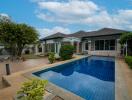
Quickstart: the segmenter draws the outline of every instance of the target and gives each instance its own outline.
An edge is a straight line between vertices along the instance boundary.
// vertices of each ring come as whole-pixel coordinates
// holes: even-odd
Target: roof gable
[[[45,40],[58,38],[62,38],[66,37],[66,34],[65,34],[58,32],[54,34],[53,34],[42,39],[40,40]]]

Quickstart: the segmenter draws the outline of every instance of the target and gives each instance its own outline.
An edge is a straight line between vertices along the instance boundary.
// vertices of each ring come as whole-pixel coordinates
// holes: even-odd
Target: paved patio
[[[6,75],[6,73],[5,64],[9,63],[10,65],[11,74],[12,73],[19,72],[20,71],[27,70],[31,68],[36,67],[40,65],[44,65],[49,63],[47,58],[42,58],[40,59],[29,59],[25,61],[18,61],[12,62],[8,61],[4,62],[0,62],[0,89],[6,87],[2,84],[1,80],[2,82],[2,76],[5,75]]]
[[[116,100],[132,100],[132,70],[130,69],[129,68],[127,64],[125,63],[123,59],[117,59],[116,64],[116,69],[115,74],[116,72],[116,79],[115,77],[116,81],[115,79],[116,86],[115,84],[116,88],[115,86],[116,92],[115,91],[116,94]]]

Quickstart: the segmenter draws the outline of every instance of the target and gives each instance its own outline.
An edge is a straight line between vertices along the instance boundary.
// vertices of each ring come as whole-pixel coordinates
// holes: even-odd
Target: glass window
[[[95,42],[95,50],[99,50],[99,40],[98,40],[96,41]]]
[[[88,50],[89,46],[88,48],[88,42],[86,42],[85,45],[85,50]]]
[[[95,50],[104,50],[104,40],[96,40],[95,43]]]
[[[109,40],[105,40],[105,50],[109,50]]]
[[[110,40],[110,50],[115,50],[115,40]]]
[[[42,47],[39,47],[39,52],[42,52]]]
[[[51,52],[55,52],[55,46],[52,42],[51,47]]]
[[[96,40],[95,43],[95,50],[115,50],[115,40]]]
[[[100,50],[104,50],[104,40],[100,40],[99,49]]]

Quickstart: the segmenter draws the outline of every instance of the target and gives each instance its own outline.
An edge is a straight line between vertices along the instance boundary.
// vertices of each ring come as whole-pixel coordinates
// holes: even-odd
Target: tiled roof
[[[66,37],[66,34],[64,34],[59,32],[54,34],[41,39],[41,41],[46,40],[58,38],[62,38]]]
[[[96,31],[87,32],[83,31],[79,31],[71,34],[67,34],[59,33],[59,32],[55,34],[48,36],[40,40],[45,40],[57,38],[71,37],[75,37],[79,38],[88,37],[98,36],[109,35],[113,35],[120,34],[124,32],[126,32],[126,31],[118,29],[106,28],[101,29]]]
[[[82,37],[85,37],[97,36],[108,35],[113,35],[120,34],[124,32],[125,32],[127,31],[116,29],[108,28],[104,28],[99,30],[98,31],[86,32],[88,34],[84,34],[86,35]]]

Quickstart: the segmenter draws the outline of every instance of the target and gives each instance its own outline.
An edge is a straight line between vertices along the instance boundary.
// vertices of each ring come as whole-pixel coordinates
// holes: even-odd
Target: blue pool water
[[[114,100],[115,98],[115,63],[114,58],[106,57],[101,57],[91,56],[93,57],[84,58],[80,60],[75,61],[65,64],[57,66],[57,67],[44,70],[34,73],[33,74],[37,76],[43,78],[41,79],[46,79],[55,84],[65,89],[74,93],[87,100]]]

